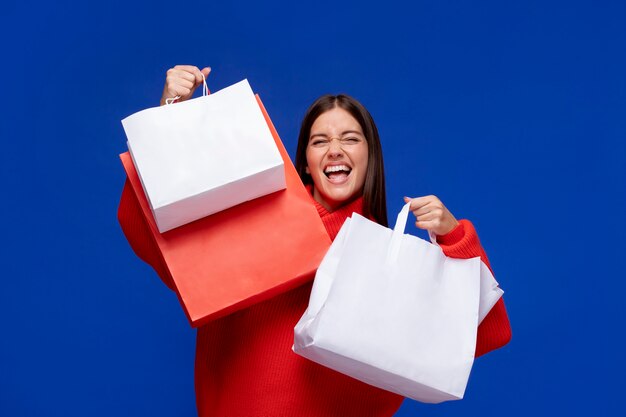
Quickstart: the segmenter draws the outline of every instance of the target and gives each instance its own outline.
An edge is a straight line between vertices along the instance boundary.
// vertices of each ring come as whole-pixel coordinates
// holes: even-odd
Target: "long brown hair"
[[[338,95],[325,95],[317,99],[308,109],[302,122],[298,139],[295,167],[304,184],[313,184],[312,177],[306,173],[307,162],[306,154],[311,128],[315,120],[323,113],[337,107],[344,109],[348,112],[357,120],[361,127],[368,145],[368,162],[365,181],[363,189],[364,207],[364,216],[372,218],[381,225],[388,226],[386,203],[384,168],[379,134],[373,118],[364,106],[355,99],[347,95],[340,94]]]

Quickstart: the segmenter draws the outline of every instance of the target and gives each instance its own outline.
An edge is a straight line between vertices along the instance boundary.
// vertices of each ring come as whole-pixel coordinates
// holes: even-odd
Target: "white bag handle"
[[[397,216],[396,223],[394,227],[389,249],[388,256],[388,262],[394,262],[398,258],[401,243],[404,233],[410,210],[410,202],[404,205],[402,209]],[[436,235],[429,230],[428,233],[431,243],[438,246],[436,239]]]
[[[499,299],[503,293],[490,270],[485,263],[481,261],[480,274],[480,290],[479,319],[478,323],[480,323]],[[386,262],[388,266],[396,265],[410,209],[410,201],[402,209],[398,215],[389,245],[388,253]],[[435,234],[429,231],[429,235],[432,243],[437,245]]]
[[[201,73],[201,74],[203,81],[203,97],[208,95],[208,87],[207,85],[205,76]],[[172,98],[167,98],[165,101],[166,105],[169,105],[177,101],[182,96],[176,96]]]
[[[410,202],[404,205],[404,206],[397,216],[396,224],[395,224],[392,235],[389,247],[388,257],[387,258],[388,262],[392,262],[397,260],[399,254],[400,248],[406,225],[408,218],[409,210],[410,206]]]

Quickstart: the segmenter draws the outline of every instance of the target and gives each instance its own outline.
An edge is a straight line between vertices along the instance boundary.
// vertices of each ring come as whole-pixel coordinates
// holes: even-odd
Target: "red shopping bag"
[[[153,239],[172,278],[180,302],[192,326],[197,327],[210,321],[292,289],[312,279],[331,242],[308,192],[301,181],[258,95],[257,100],[284,161],[287,189],[252,200],[164,233],[159,233],[139,178],[128,152],[119,155]]]

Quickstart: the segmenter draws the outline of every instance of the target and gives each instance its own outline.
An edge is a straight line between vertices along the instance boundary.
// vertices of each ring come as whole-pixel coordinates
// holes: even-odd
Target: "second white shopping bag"
[[[404,233],[410,207],[407,203],[400,213],[393,231],[356,214],[346,221],[317,271],[308,307],[295,328],[294,351],[302,356],[367,383],[422,402],[435,403],[463,398],[474,357],[478,324],[503,294],[489,270],[479,258],[464,260],[445,257],[440,247]]]

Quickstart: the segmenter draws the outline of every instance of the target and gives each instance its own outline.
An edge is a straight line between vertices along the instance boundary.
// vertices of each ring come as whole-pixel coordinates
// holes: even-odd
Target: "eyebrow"
[[[355,130],[348,130],[341,133],[341,136],[343,136],[350,133],[355,134],[357,134],[361,136],[364,136],[363,133]],[[317,133],[315,134],[310,136],[309,140],[313,139],[315,137],[319,137],[317,136],[328,138],[329,136],[325,134],[321,133]]]

